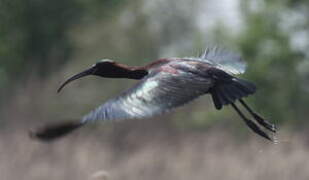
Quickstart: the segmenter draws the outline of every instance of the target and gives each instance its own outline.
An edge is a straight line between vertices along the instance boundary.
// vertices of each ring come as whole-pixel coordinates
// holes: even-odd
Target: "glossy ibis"
[[[244,121],[248,127],[261,136],[269,140],[272,140],[268,134],[263,131],[261,127],[275,133],[276,129],[274,125],[265,120],[255,112],[244,102],[243,98],[256,92],[256,86],[252,83],[246,80],[234,76],[245,72],[246,66],[239,56],[229,52],[215,48],[208,49],[199,57],[169,58],[160,59],[144,66],[129,66],[117,63],[111,60],[104,59],[98,62],[86,70],[73,76],[63,83],[58,90],[59,93],[64,86],[74,80],[90,75],[94,75],[107,78],[124,78],[140,80],[136,85],[116,97],[109,100],[85,116],[79,121],[61,122],[63,123],[47,125],[36,131],[31,132],[31,136],[44,141],[48,141],[56,139],[65,135],[93,121],[104,121],[120,119],[126,119],[145,118],[167,112],[172,109],[183,105],[204,94],[211,94],[215,108],[219,110],[225,105],[231,105]],[[255,122],[247,118],[235,104],[237,100],[249,113],[255,120]]]

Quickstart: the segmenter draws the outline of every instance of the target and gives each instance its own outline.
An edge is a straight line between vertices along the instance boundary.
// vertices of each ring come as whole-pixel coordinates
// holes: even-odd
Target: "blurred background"
[[[309,0],[220,0],[103,0],[64,0],[45,1],[31,0],[0,0],[0,177],[5,180],[25,179],[34,180],[48,179],[67,180],[105,179],[112,180],[160,179],[165,180],[178,179],[220,179],[240,180],[257,179],[304,180],[309,178],[309,142],[307,129],[309,112]],[[248,70],[242,77],[255,82],[258,87],[258,92],[247,100],[257,111],[279,126],[278,144],[273,144],[252,133],[229,106],[218,112],[207,95],[168,114],[151,119],[133,120],[89,126],[56,142],[50,143],[41,143],[29,139],[27,131],[46,123],[78,118],[135,83],[133,80],[115,80],[90,77],[71,84],[59,94],[55,93],[58,86],[68,77],[83,70],[102,58],[108,58],[130,65],[142,65],[159,58],[168,57],[196,56],[202,52],[205,47],[214,45],[222,46],[240,53],[248,64]]]

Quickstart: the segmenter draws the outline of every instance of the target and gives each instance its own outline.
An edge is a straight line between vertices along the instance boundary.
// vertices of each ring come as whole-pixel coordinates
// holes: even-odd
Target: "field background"
[[[110,0],[100,1],[96,0],[36,1],[0,0],[0,179],[7,180],[23,179],[36,180],[47,179],[67,180],[106,179],[111,180],[162,179],[211,179],[218,180],[222,179],[305,180],[309,179],[309,134],[307,130],[309,113],[309,18],[309,2],[305,0],[278,0],[268,1],[224,0],[220,1],[208,0]],[[111,97],[115,96],[135,83],[133,80],[117,80],[88,77],[71,84],[59,94],[55,93],[58,87],[67,77],[88,67],[103,58],[109,58],[130,65],[142,65],[159,58],[168,57],[198,56],[206,46],[218,45],[240,53],[248,65],[248,71],[240,77],[254,81],[258,87],[257,94],[246,99],[249,104],[279,127],[278,144],[273,144],[252,133],[229,106],[220,111],[215,110],[209,96],[204,96],[185,106],[177,109],[168,114],[149,119],[131,120],[114,123],[100,123],[86,127],[56,142],[50,143],[41,143],[28,138],[28,131],[46,123],[79,118]]]

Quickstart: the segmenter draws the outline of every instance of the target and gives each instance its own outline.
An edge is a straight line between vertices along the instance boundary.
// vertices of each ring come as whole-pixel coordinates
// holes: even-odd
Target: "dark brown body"
[[[136,79],[140,80],[136,85],[120,94],[119,96],[112,98],[88,114],[84,116],[80,122],[73,122],[71,126],[68,122],[62,126],[58,124],[53,126],[49,126],[32,134],[41,139],[45,137],[53,137],[51,139],[57,138],[57,132],[60,132],[59,137],[92,121],[102,121],[124,119],[146,118],[170,111],[172,109],[183,105],[202,95],[211,94],[216,109],[220,109],[225,105],[231,105],[251,129],[258,134],[270,140],[272,139],[253,121],[245,117],[235,104],[237,100],[247,109],[259,125],[275,133],[275,127],[249,108],[249,106],[241,99],[256,92],[256,86],[250,82],[231,75],[238,70],[223,65],[215,61],[208,60],[211,58],[215,59],[216,55],[211,52],[205,52],[205,54],[198,58],[170,58],[160,59],[144,66],[129,66],[121,64],[108,60],[103,60],[97,63],[90,68],[70,78],[59,87],[58,92],[67,84],[72,81],[87,75],[94,75],[107,78],[123,78]]]

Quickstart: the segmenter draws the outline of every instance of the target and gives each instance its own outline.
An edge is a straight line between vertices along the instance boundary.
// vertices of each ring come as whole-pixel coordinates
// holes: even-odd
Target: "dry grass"
[[[309,149],[307,135],[298,134],[292,136],[287,133],[281,132],[286,137],[279,137],[282,142],[276,145],[270,143],[250,132],[251,138],[240,140],[226,131],[229,124],[224,123],[205,132],[194,132],[175,130],[167,121],[156,119],[144,121],[125,122],[114,125],[108,125],[94,130],[89,127],[82,130],[57,142],[48,144],[41,143],[28,139],[27,130],[49,120],[55,121],[61,117],[73,117],[77,112],[81,114],[88,111],[85,107],[89,102],[98,97],[100,92],[94,90],[86,93],[93,98],[87,98],[73,91],[60,95],[55,95],[55,87],[60,83],[55,80],[60,78],[55,78],[46,83],[27,83],[26,87],[21,88],[6,106],[4,117],[6,127],[1,129],[0,134],[0,180],[76,180],[99,179],[105,177],[109,180],[137,180],[141,179],[152,180],[185,180],[189,179],[196,180],[202,179],[215,180],[227,179],[232,180],[288,180],[292,179],[303,180],[309,179]],[[191,112],[190,105],[185,108],[177,110],[177,114],[184,110],[189,115],[197,112]],[[228,121],[235,126],[239,122],[243,128],[243,123],[239,121]],[[204,105],[200,105],[204,110],[208,108]],[[188,117],[180,117],[176,118],[191,119]]]
[[[114,180],[135,180],[140,179],[159,180],[213,179],[246,180],[250,179],[265,180],[269,179],[288,180],[292,179],[305,180],[309,179],[309,148],[305,139],[300,135],[290,136],[288,141],[282,142],[276,145],[267,142],[263,139],[253,136],[248,140],[240,142],[227,133],[221,134],[222,129],[211,130],[207,133],[185,132],[179,132],[164,128],[148,128],[154,124],[139,122],[137,128],[119,125],[119,127],[108,127],[104,130],[98,129],[91,133],[87,129],[54,143],[46,144],[30,140],[21,129],[15,132],[7,132],[0,137],[0,169],[1,179],[6,180],[24,179],[29,180],[46,180],[50,179],[65,180],[109,179]],[[95,136],[88,134],[96,134]],[[98,137],[101,133],[102,137]]]

